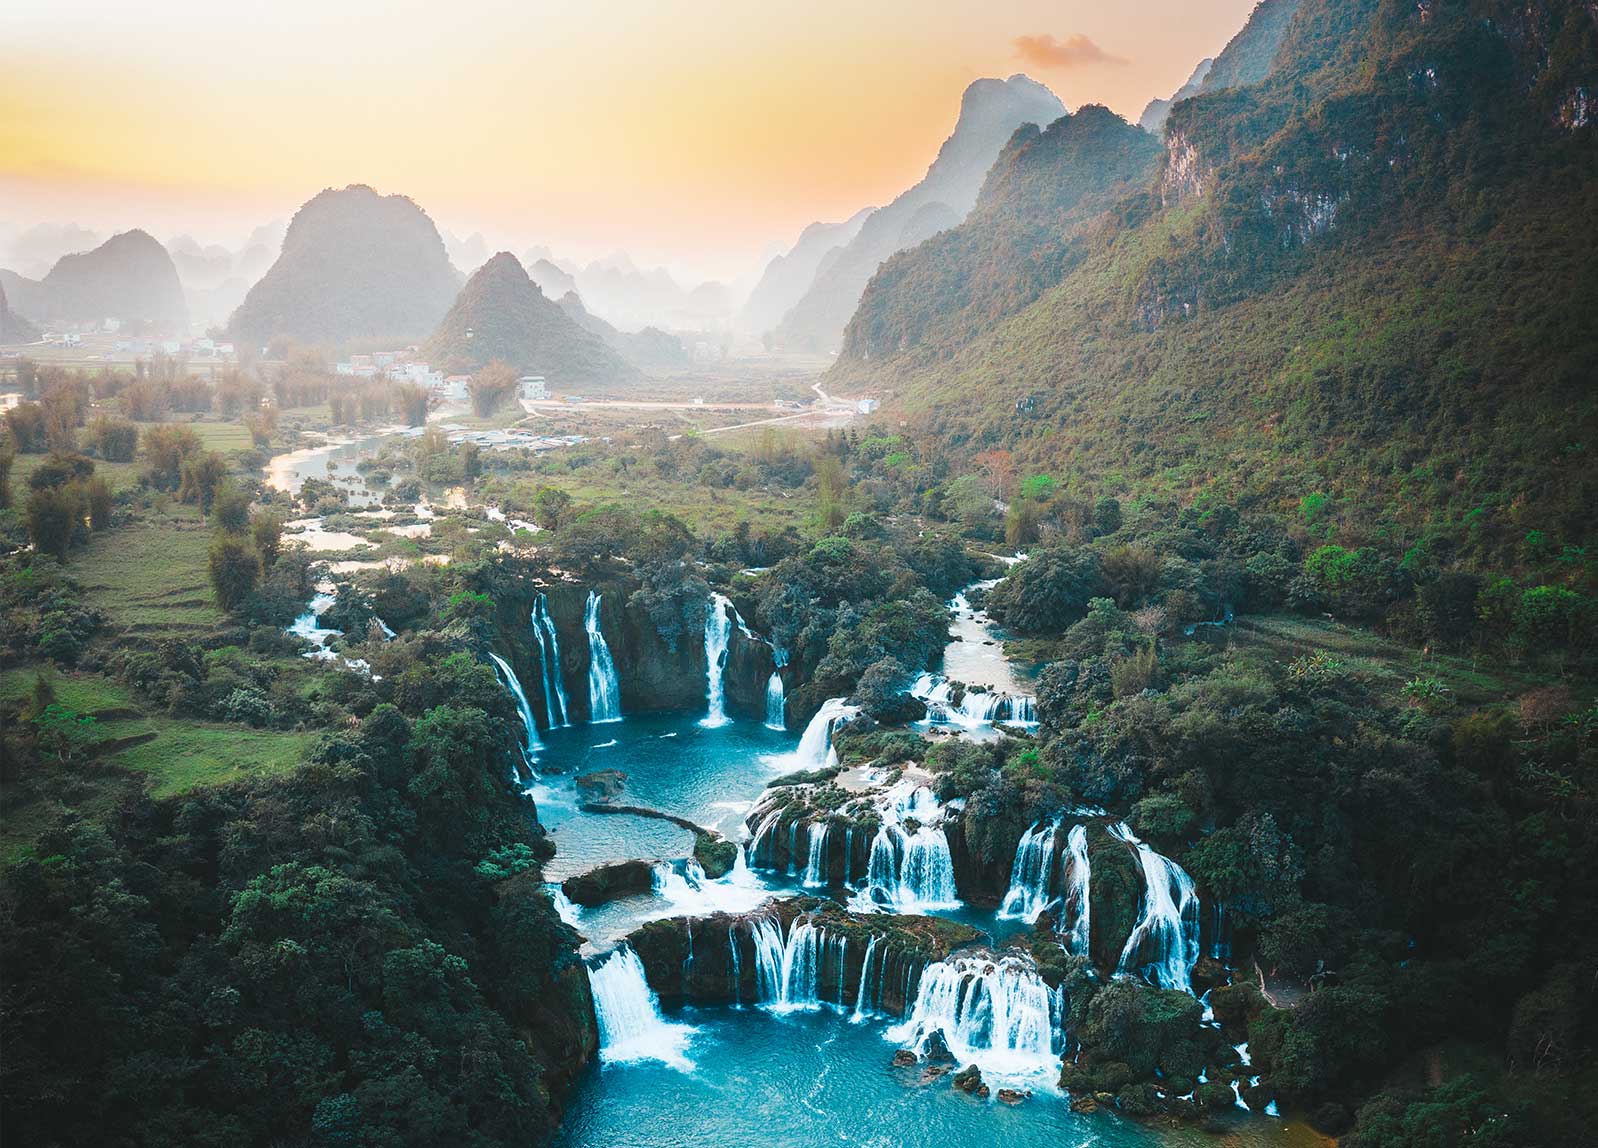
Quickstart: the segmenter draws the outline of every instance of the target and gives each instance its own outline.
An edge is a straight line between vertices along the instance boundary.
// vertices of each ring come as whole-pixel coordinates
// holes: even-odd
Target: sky
[[[885,203],[921,176],[955,121],[961,91],[973,78],[1025,73],[1050,86],[1070,108],[1100,102],[1134,121],[1147,100],[1174,92],[1202,57],[1215,54],[1244,22],[1254,0],[879,0],[780,2],[766,0],[143,0],[5,0],[0,5],[0,223],[13,231],[39,222],[76,222],[103,232],[140,226],[164,239],[179,232],[235,247],[254,226],[286,217],[321,188],[359,182],[413,197],[441,227],[520,252],[535,242],[581,260],[624,249],[641,265],[662,263],[688,279],[744,275],[813,220],[846,218],[865,205]]]

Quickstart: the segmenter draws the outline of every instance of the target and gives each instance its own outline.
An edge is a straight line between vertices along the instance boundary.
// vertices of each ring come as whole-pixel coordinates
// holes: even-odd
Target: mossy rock
[[[1118,1107],[1127,1115],[1137,1117],[1151,1116],[1163,1110],[1164,1103],[1153,1084],[1146,1082],[1129,1084],[1120,1090],[1116,1097]]]
[[[1090,889],[1090,952],[1096,966],[1108,972],[1115,969],[1126,942],[1136,924],[1144,889],[1142,870],[1134,851],[1123,842],[1112,837],[1101,823],[1093,823],[1088,830],[1088,843],[1092,874]]]
[[[695,839],[694,856],[709,878],[715,879],[722,877],[732,869],[738,854],[738,845],[717,835],[709,833],[698,833]]]

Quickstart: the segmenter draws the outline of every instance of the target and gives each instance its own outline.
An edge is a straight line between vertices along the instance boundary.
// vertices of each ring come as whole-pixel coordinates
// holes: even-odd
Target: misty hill
[[[990,170],[975,207],[964,222],[888,259],[871,280],[845,333],[842,359],[873,360],[903,352],[932,340],[951,350],[988,329],[996,320],[1018,311],[1055,283],[1092,248],[1084,225],[1103,212],[1111,200],[1149,182],[1163,152],[1158,140],[1101,106],[1089,105],[1042,128],[1030,123],[1017,130]]]
[[[0,274],[0,280],[16,312],[39,322],[88,322],[111,318],[129,322],[148,322],[175,329],[188,325],[187,306],[173,261],[164,247],[145,231],[135,229],[114,236],[92,250],[62,256],[42,280],[35,281],[9,272]]]
[[[680,369],[689,365],[689,355],[678,338],[655,327],[646,327],[637,332],[624,332],[601,318],[587,311],[576,292],[569,291],[558,299],[558,305],[575,323],[599,337],[629,363],[642,370],[653,371]]]
[[[280,334],[307,343],[341,344],[349,340],[408,342],[425,336],[448,310],[461,282],[460,274],[451,266],[436,226],[420,207],[402,195],[384,196],[361,184],[338,190],[326,189],[301,206],[288,227],[279,256],[231,317],[230,330],[237,338],[259,345]]]
[[[63,255],[90,250],[103,242],[100,234],[73,223],[60,224],[42,223],[27,228],[10,239],[0,260],[0,264],[14,269],[18,274],[35,279],[42,278]]]
[[[30,321],[14,313],[9,307],[4,289],[0,285],[0,344],[28,343],[39,339],[39,331]]]
[[[772,329],[800,299],[815,279],[823,261],[836,249],[844,247],[854,239],[866,219],[875,209],[866,207],[842,223],[812,223],[803,230],[792,249],[770,260],[739,314],[739,323],[747,331],[762,333]]]
[[[1152,100],[1145,108],[1138,121],[1139,126],[1149,132],[1157,135],[1161,133],[1172,106],[1179,101],[1197,95],[1214,62],[1213,58],[1205,58],[1197,66],[1186,82],[1169,98]]]
[[[560,305],[547,298],[512,254],[502,251],[488,260],[467,282],[423,350],[431,364],[448,372],[470,372],[500,359],[520,372],[544,375],[554,387],[623,380],[635,377],[638,372],[598,335],[576,323]]]
[[[1024,123],[1047,124],[1066,112],[1064,106],[1046,87],[1018,74],[1006,80],[983,79],[973,82],[963,93],[958,122],[921,181],[864,220],[856,236],[820,267],[812,284],[784,317],[774,333],[774,342],[795,351],[830,352],[839,346],[844,328],[871,277],[886,258],[965,217],[975,203],[986,173],[1015,130]]]
[[[576,290],[576,281],[573,276],[546,257],[531,259],[524,256],[524,262],[530,278],[536,283],[548,298],[559,299]]]
[[[1584,9],[1573,3],[1545,3],[1530,23],[1506,0],[1490,0],[1480,11],[1351,0],[1302,0],[1280,37],[1274,64],[1258,85],[1205,92],[1172,108],[1158,173],[1099,215],[1089,249],[1028,307],[967,341],[957,311],[906,351],[836,364],[831,387],[873,386],[894,395],[896,417],[963,450],[1009,447],[1022,474],[1044,472],[1085,493],[1139,491],[1296,515],[1308,495],[1347,507],[1372,530],[1509,561],[1531,528],[1576,545],[1592,539],[1598,476],[1589,459],[1598,424],[1590,392],[1598,361],[1598,149],[1588,96],[1598,72],[1598,45]]]

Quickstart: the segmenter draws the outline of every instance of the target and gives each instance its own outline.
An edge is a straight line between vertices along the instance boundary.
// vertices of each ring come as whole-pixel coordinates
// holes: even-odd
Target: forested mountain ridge
[[[1210,498],[1290,512],[1311,494],[1346,509],[1355,528],[1407,544],[1429,534],[1498,559],[1511,558],[1529,529],[1576,544],[1591,537],[1595,416],[1590,380],[1598,363],[1598,237],[1598,149],[1585,95],[1598,83],[1598,30],[1578,4],[1488,5],[1480,12],[1364,0],[1305,0],[1291,18],[1270,75],[1257,86],[1203,94],[1174,107],[1166,129],[1166,155],[1153,181],[1103,214],[1091,254],[1026,310],[963,346],[932,341],[889,359],[840,358],[836,384],[892,389],[902,417],[962,453],[1008,447],[1022,464],[1079,485]]]
[[[964,343],[1029,303],[1086,254],[1089,244],[1079,229],[1104,211],[1110,196],[1123,195],[1152,176],[1161,150],[1156,139],[1102,107],[1089,105],[1042,128],[1029,124],[1018,129],[995,163],[967,221],[889,259],[874,276],[844,336],[844,357],[867,360],[908,350],[932,337]]]
[[[1022,123],[1050,123],[1066,110],[1049,89],[1021,74],[1005,80],[984,79],[973,82],[963,94],[958,122],[922,180],[865,219],[854,239],[825,258],[808,290],[788,312],[774,333],[775,343],[791,350],[832,351],[838,346],[844,328],[869,279],[886,258],[961,220],[974,205],[986,173],[1004,144]]]
[[[109,318],[130,322],[149,322],[177,328],[188,322],[188,309],[175,266],[166,248],[145,231],[134,229],[115,235],[91,250],[63,255],[41,281],[32,281],[11,273],[4,278],[13,287],[11,305],[19,315],[38,321],[98,321]]]

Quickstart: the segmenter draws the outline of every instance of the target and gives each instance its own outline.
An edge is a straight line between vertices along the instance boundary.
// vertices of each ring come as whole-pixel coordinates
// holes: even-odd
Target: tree
[[[109,482],[102,476],[95,476],[83,487],[91,529],[95,531],[102,531],[111,525],[114,497]]]
[[[429,398],[429,391],[420,385],[412,383],[401,383],[395,388],[394,399],[408,427],[419,427],[425,425],[427,417]]]
[[[217,526],[224,531],[231,534],[243,533],[250,525],[249,514],[250,498],[232,479],[224,479],[216,486],[212,510]]]
[[[474,374],[468,382],[468,390],[473,413],[482,418],[490,417],[509,401],[514,399],[518,388],[518,376],[515,370],[503,361],[495,360]]]
[[[8,444],[0,443],[0,509],[9,509],[12,503],[12,492],[11,479],[12,471],[15,460],[15,450]]]
[[[1093,512],[1095,532],[1099,535],[1113,534],[1119,530],[1123,522],[1122,509],[1119,501],[1112,496],[1102,496],[1094,503]]]
[[[565,521],[573,501],[570,495],[561,489],[550,486],[542,486],[535,492],[533,503],[533,520],[543,529],[551,531],[558,530]]]
[[[219,453],[214,451],[204,451],[187,457],[182,465],[178,497],[182,502],[200,505],[202,512],[210,512],[215,496],[227,477],[227,463]]]
[[[470,442],[462,443],[461,455],[462,459],[462,471],[464,479],[469,482],[480,476],[482,472],[481,452],[477,444]]]
[[[83,528],[84,510],[82,493],[75,484],[44,488],[31,492],[27,509],[27,520],[30,540],[39,552],[52,555],[62,561],[66,560],[68,550]]]
[[[256,514],[251,522],[251,533],[255,547],[264,567],[270,567],[275,563],[281,550],[281,540],[283,524],[281,517],[274,512],[267,511]]]
[[[126,419],[99,417],[89,427],[90,444],[103,460],[116,462],[131,462],[135,457],[139,435],[137,425]]]
[[[181,483],[184,461],[201,449],[201,443],[196,433],[189,426],[163,425],[149,429],[142,437],[145,462],[145,476],[150,485],[160,490],[177,490]]]
[[[248,541],[241,536],[224,534],[218,536],[211,548],[209,558],[209,574],[216,600],[223,610],[231,612],[247,600],[254,591],[261,577],[262,567],[260,557]]]
[[[846,517],[848,498],[846,470],[843,463],[835,454],[825,453],[818,456],[815,463],[818,498],[818,511],[824,530],[830,533],[838,529]]]

